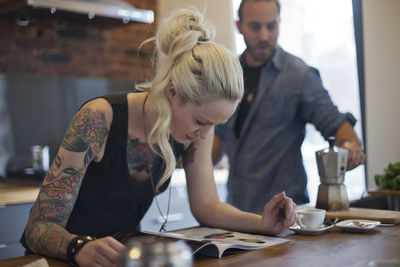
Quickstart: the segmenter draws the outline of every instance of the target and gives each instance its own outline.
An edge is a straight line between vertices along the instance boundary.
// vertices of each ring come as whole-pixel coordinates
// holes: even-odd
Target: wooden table
[[[367,266],[370,261],[384,261],[396,259],[400,262],[400,225],[389,227],[378,227],[367,233],[356,233],[344,232],[338,229],[333,228],[319,236],[291,235],[287,237],[291,242],[254,251],[248,251],[236,254],[224,256],[221,259],[211,258],[203,256],[196,256],[194,262],[194,266],[269,266],[333,266],[337,267],[348,266]],[[29,263],[41,258],[39,255],[30,255],[30,256],[8,259],[0,261],[0,266],[4,267],[19,266]],[[65,263],[54,259],[46,258],[50,267],[62,267],[69,266]]]
[[[0,180],[0,205],[7,205],[27,203],[33,203],[36,199],[40,189],[40,185],[36,184],[31,184],[13,181],[8,181]]]
[[[27,222],[30,210],[33,204],[36,199],[40,189],[40,185],[31,183],[0,178],[0,259],[3,259],[7,257],[15,257],[19,255],[23,255],[24,248],[18,243]]]
[[[370,191],[368,191],[368,194],[372,196],[383,196],[387,197],[388,201],[389,209],[399,211],[400,209],[400,190],[399,190],[379,189],[378,190]]]

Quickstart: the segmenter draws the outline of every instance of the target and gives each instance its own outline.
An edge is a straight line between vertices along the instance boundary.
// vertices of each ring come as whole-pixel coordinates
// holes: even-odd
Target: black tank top
[[[113,113],[113,118],[103,158],[99,163],[91,162],[83,179],[81,187],[74,207],[66,226],[66,230],[74,234],[81,235],[90,235],[98,238],[122,231],[137,231],[139,228],[139,224],[152,202],[154,195],[150,179],[140,182],[131,178],[129,173],[127,161],[128,106],[126,93],[103,96],[109,102],[112,107]],[[152,163],[152,172],[155,185],[159,181],[165,169],[165,162],[160,158]],[[175,156],[177,158],[182,155],[184,149],[182,145],[173,140],[171,140]],[[161,188],[160,192],[164,191],[167,187],[170,181],[169,179]]]

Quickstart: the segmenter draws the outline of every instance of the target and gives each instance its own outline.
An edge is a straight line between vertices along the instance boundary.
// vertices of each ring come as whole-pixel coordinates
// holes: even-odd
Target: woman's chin
[[[175,139],[175,141],[181,144],[183,144],[188,141],[177,139]]]
[[[177,142],[183,144],[186,142],[188,141],[182,136],[177,136],[172,133],[170,133],[173,139]]]
[[[179,143],[184,144],[184,143],[194,141],[196,138],[191,137],[186,135],[187,136],[182,136],[176,137],[172,135],[175,141]]]
[[[179,143],[183,144],[187,142],[195,141],[198,138],[187,134],[183,134],[175,133],[172,131],[170,131],[170,134],[175,141]]]

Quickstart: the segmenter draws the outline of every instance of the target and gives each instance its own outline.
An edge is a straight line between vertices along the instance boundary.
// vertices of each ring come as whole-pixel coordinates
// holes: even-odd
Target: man
[[[286,52],[278,45],[280,4],[278,0],[243,0],[239,9],[239,19],[236,23],[239,32],[243,35],[247,48],[241,56],[241,61],[244,72],[245,94],[236,114],[226,124],[216,128],[213,151],[214,164],[224,151],[228,154],[230,163],[228,186],[228,202],[245,211],[262,212],[265,202],[277,193],[283,191],[298,204],[308,203],[309,199],[306,187],[307,179],[302,161],[301,148],[304,139],[306,123],[312,123],[324,137],[335,136],[335,144],[349,151],[348,171],[363,163],[365,159],[360,143],[353,129],[356,120],[350,113],[342,114],[332,102],[327,91],[323,87],[318,70],[307,65],[300,59]]]

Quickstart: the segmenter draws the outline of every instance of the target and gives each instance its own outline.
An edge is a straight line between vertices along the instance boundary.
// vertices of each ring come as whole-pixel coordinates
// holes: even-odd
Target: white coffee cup
[[[321,228],[322,224],[323,224],[326,212],[324,209],[320,209],[314,208],[308,207],[310,208],[302,208],[296,211],[298,212],[299,218],[297,222],[300,227],[304,229],[317,229]]]

